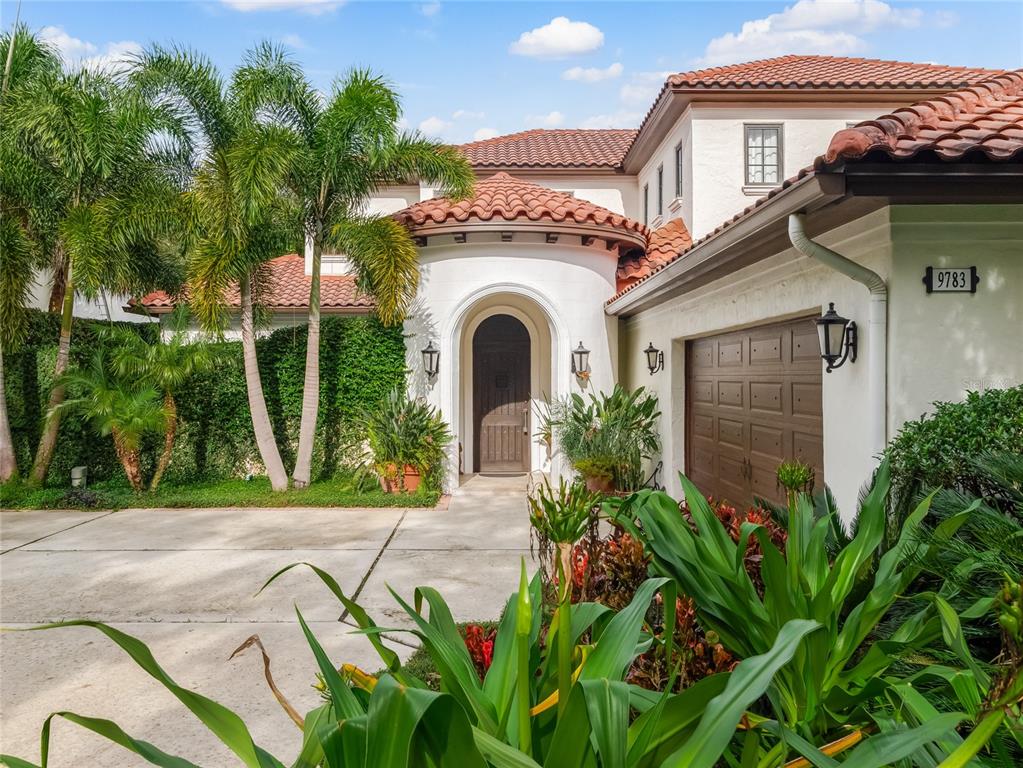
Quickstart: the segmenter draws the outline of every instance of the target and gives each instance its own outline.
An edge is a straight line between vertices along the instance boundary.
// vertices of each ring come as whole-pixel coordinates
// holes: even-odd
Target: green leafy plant
[[[315,573],[349,611],[378,652],[388,671],[376,678],[350,666],[335,667],[299,611],[297,620],[313,653],[327,701],[301,716],[274,687],[276,697],[302,731],[302,748],[295,766],[396,768],[416,764],[510,768],[579,765],[627,766],[639,768],[668,765],[712,768],[726,752],[732,761],[742,750],[741,728],[746,710],[770,689],[777,672],[792,660],[803,639],[817,630],[813,622],[796,620],[784,626],[767,654],[741,662],[731,673],[713,676],[678,694],[658,694],[627,685],[620,679],[638,650],[656,639],[643,633],[643,613],[656,592],[662,589],[675,601],[666,579],[647,580],[627,607],[616,614],[601,606],[583,604],[573,607],[572,635],[591,634],[591,642],[577,649],[578,666],[573,674],[567,706],[560,713],[557,672],[544,646],[538,581],[527,582],[523,563],[519,592],[510,597],[495,640],[493,660],[482,681],[444,599],[434,589],[419,587],[413,605],[391,592],[413,622],[411,630],[431,657],[441,679],[441,691],[433,691],[405,669],[368,614],[344,594],[332,576],[311,565]],[[94,627],[124,650],[145,672],[166,688],[249,768],[278,768],[284,764],[257,745],[239,715],[201,694],[185,689],[170,677],[142,642],[106,624],[71,620],[36,628],[44,630],[72,626]],[[43,764],[52,748],[49,732],[52,717],[60,717],[93,731],[158,766],[182,766],[188,763],[128,734],[112,721],[59,711],[44,722]],[[30,762],[4,755],[0,759],[15,768],[32,767]],[[876,768],[884,763],[867,758],[861,765]],[[271,583],[298,563],[271,576]]]
[[[959,712],[943,714],[918,696],[914,684],[920,678],[941,678],[945,671],[917,660],[915,678],[889,674],[896,662],[903,663],[944,635],[955,644],[960,618],[947,610],[943,595],[922,596],[924,605],[882,639],[874,635],[881,621],[921,571],[920,561],[960,528],[974,509],[966,509],[942,523],[928,540],[919,539],[920,524],[929,510],[930,498],[921,503],[907,519],[897,543],[882,555],[872,573],[868,566],[882,545],[889,487],[889,467],[883,463],[861,507],[856,534],[831,560],[827,552],[828,519],[815,517],[808,496],[794,497],[788,516],[784,551],[778,548],[763,523],[744,522],[739,540],[734,540],[713,510],[688,480],[682,477],[690,520],[680,517],[674,501],[661,492],[643,491],[623,503],[607,505],[617,521],[644,542],[653,559],[653,571],[671,577],[694,602],[701,625],[716,634],[726,648],[740,658],[749,658],[772,646],[782,625],[794,619],[810,620],[823,628],[805,639],[793,662],[779,672],[769,694],[771,724],[762,726],[758,751],[779,760],[790,750],[816,762],[819,750],[806,747],[836,741],[851,728],[860,735],[846,747],[876,728],[896,732],[939,718],[956,722],[967,716]],[[946,681],[945,691],[969,713],[985,683],[979,675],[968,687]],[[747,569],[743,556],[754,540],[761,550],[762,598]],[[957,737],[929,747],[947,752],[954,748]],[[888,714],[864,717],[871,710]],[[860,590],[858,582],[865,577],[868,581]]]
[[[446,446],[453,440],[451,434],[437,409],[421,400],[410,398],[403,387],[389,393],[377,408],[364,412],[368,441],[375,469],[380,476],[393,479],[404,489],[404,467],[409,466],[415,468],[431,487],[439,487],[443,479]]]
[[[776,471],[777,482],[788,494],[799,493],[812,493],[815,481],[815,473],[812,467],[798,460],[781,462]]]
[[[661,449],[657,426],[660,415],[656,397],[641,387],[631,392],[617,384],[610,394],[590,395],[586,401],[578,393],[550,403],[541,417],[541,433],[551,435],[558,448],[582,475],[590,479],[604,479],[610,474],[613,487],[618,490],[628,491],[637,489],[641,483],[643,461],[654,456]]]
[[[601,497],[597,494],[589,493],[582,484],[575,483],[570,486],[561,477],[557,493],[546,482],[538,486],[529,497],[531,526],[542,542],[548,542],[554,546],[554,556],[551,568],[557,578],[557,608],[555,614],[558,642],[559,710],[563,711],[568,703],[568,695],[571,684],[571,664],[574,641],[571,635],[572,575],[572,559],[573,547],[595,521],[594,511]]]
[[[72,394],[50,410],[48,419],[57,419],[64,414],[73,414],[88,422],[99,435],[112,435],[115,451],[131,486],[137,493],[144,488],[140,456],[141,441],[147,433],[158,433],[166,429],[167,416],[162,406],[159,392],[145,381],[132,380],[118,376],[113,372],[105,351],[101,349],[95,353],[89,366],[81,369],[73,368],[60,377],[59,385]]]

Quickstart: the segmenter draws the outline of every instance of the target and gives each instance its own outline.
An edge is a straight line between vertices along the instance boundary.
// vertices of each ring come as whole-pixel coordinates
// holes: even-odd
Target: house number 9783
[[[941,292],[960,292],[975,293],[979,278],[976,266],[960,268],[938,268],[927,266],[923,280],[928,293]]]

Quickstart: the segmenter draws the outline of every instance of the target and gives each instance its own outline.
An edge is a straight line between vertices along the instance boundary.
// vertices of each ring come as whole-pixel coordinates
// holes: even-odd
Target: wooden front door
[[[781,503],[785,494],[777,485],[775,471],[782,461],[798,459],[815,468],[817,490],[823,488],[822,372],[816,330],[812,319],[802,319],[694,340],[687,343],[686,370],[686,415],[687,475],[704,494],[738,505],[747,504],[756,496]]]
[[[529,441],[530,425],[530,342],[528,331],[520,321],[508,315],[495,315],[482,322],[473,336],[474,402],[475,472],[525,472],[530,470]]]

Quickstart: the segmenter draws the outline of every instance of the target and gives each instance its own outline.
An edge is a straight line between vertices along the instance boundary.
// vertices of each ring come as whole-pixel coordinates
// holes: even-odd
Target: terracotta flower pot
[[[401,487],[398,482],[397,477],[397,470],[394,464],[388,465],[385,473],[381,475],[379,479],[382,489],[388,493],[397,493],[401,492]],[[418,470],[414,467],[410,465],[405,465],[403,469],[402,478],[404,486],[404,490],[411,493],[417,490],[421,482],[421,476]]]
[[[613,483],[612,478],[599,476],[597,477],[586,477],[585,480],[586,489],[592,493],[596,493],[609,494],[613,488]]]

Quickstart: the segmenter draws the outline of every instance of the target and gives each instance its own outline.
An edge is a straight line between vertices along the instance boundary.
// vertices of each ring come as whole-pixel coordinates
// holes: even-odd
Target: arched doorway
[[[529,332],[521,320],[506,314],[495,314],[482,321],[474,333],[472,343],[473,375],[473,420],[475,440],[474,471],[484,473],[517,473],[530,471],[530,390],[531,353]]]

